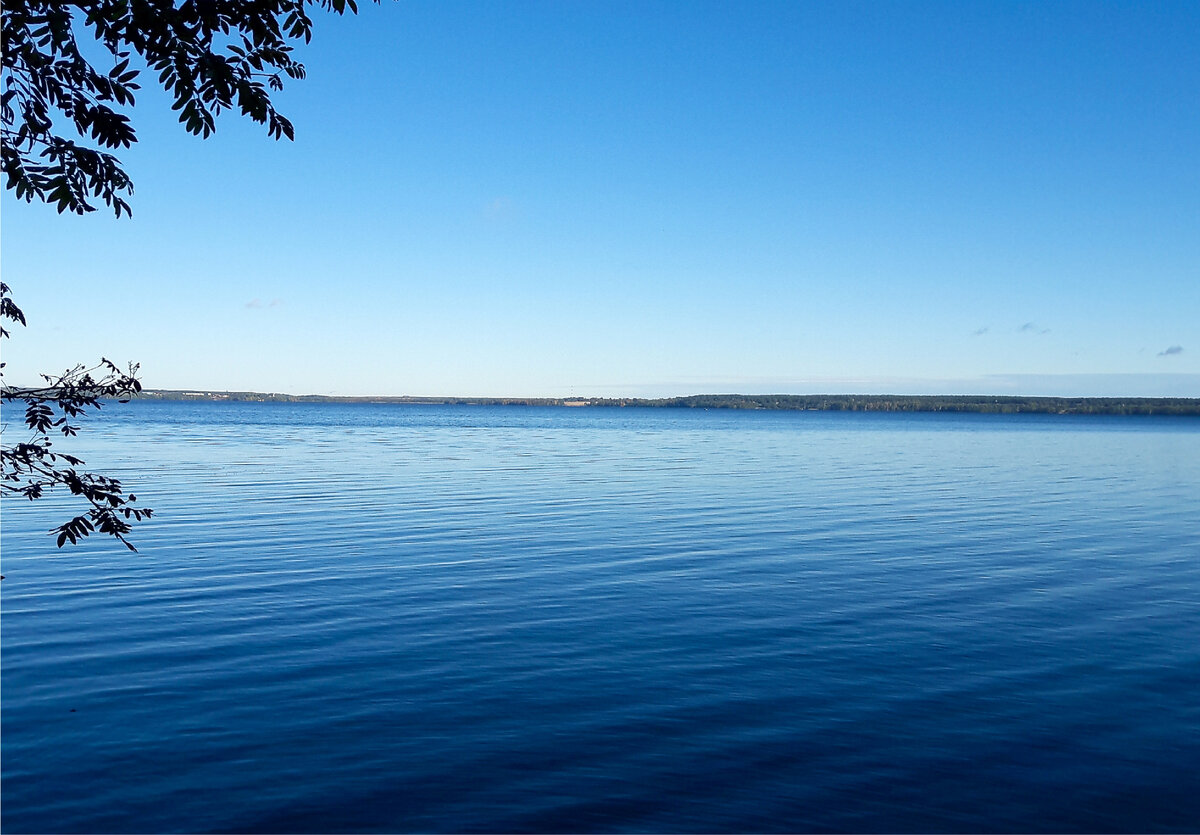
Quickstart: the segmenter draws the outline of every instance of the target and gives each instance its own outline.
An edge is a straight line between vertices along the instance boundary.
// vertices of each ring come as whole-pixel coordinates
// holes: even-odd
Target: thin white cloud
[[[501,196],[492,199],[484,206],[484,215],[489,220],[503,220],[511,217],[514,209],[512,200],[507,197]]]

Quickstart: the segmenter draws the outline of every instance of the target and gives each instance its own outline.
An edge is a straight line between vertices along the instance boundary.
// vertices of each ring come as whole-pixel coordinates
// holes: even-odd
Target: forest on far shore
[[[138,399],[151,400],[238,402],[309,402],[384,403],[428,405],[576,406],[811,411],[946,412],[1012,414],[1018,413],[1084,415],[1155,415],[1200,416],[1200,398],[1055,397],[1037,396],[909,395],[766,395],[710,394],[665,398],[537,398],[397,396],[393,397],[305,395],[271,393],[152,390],[141,393]]]

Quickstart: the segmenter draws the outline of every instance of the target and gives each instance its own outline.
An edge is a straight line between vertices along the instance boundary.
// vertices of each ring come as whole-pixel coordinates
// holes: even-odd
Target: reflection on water
[[[1194,773],[1200,752],[1200,421],[1168,419],[702,412],[668,410],[141,403],[110,412],[79,438],[93,469],[124,476],[157,515],[135,532],[139,556],[99,540],[59,552],[46,534],[66,505],[3,506],[3,810],[5,831],[413,831],[1200,830]]]

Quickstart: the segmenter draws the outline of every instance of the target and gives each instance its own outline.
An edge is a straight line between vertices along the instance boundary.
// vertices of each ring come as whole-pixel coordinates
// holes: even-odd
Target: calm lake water
[[[71,504],[5,502],[2,539],[2,810],[4,831],[1200,831],[1200,419],[330,405],[138,403],[111,407],[72,444],[96,471],[122,476],[157,514],[136,530],[137,556],[98,538],[59,552],[45,532],[70,512]]]

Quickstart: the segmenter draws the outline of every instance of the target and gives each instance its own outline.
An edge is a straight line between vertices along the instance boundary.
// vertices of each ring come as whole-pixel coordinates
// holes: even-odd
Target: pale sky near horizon
[[[317,13],[313,43],[296,51],[310,73],[275,99],[296,126],[296,142],[272,142],[261,127],[227,113],[209,141],[186,135],[148,73],[132,117],[140,142],[120,155],[135,183],[132,221],[101,212],[80,219],[3,195],[3,275],[30,320],[2,348],[11,383],[101,357],[140,361],[146,387],[379,395],[650,396],[707,392],[854,392],[1200,396],[1200,3],[386,2],[347,19]]]

